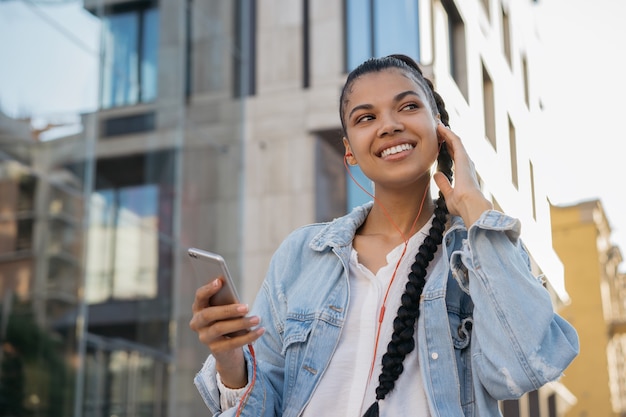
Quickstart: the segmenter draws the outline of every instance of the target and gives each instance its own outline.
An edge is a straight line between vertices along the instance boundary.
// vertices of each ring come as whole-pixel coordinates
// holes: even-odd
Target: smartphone
[[[239,297],[225,261],[223,257],[217,254],[196,248],[189,248],[188,252],[198,285],[205,285],[221,277],[223,284],[219,292],[212,296],[209,300],[210,305],[217,306],[239,303]]]

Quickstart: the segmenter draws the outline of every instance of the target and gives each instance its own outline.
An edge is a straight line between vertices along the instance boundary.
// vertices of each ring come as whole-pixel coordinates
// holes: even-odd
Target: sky
[[[546,135],[538,141],[539,151],[534,154],[535,164],[550,174],[541,177],[552,204],[565,205],[592,199],[600,199],[612,229],[612,239],[626,258],[626,193],[620,185],[626,177],[625,161],[622,142],[626,136],[618,126],[626,110],[626,59],[626,25],[623,21],[626,11],[626,0],[539,0],[535,12],[538,22],[537,30],[543,46],[541,69],[542,98],[548,123],[545,129]],[[83,10],[81,0],[48,0],[36,3],[32,0],[6,0],[0,2],[0,109],[11,116],[22,116],[29,113],[42,114],[63,120],[75,113],[96,110],[99,24],[97,20]],[[43,8],[35,4],[57,3]],[[20,76],[14,75],[17,67]]]
[[[97,108],[98,67],[99,61],[99,21],[84,10],[80,0],[47,0],[43,2],[27,0],[0,0],[0,110],[12,117],[19,117],[31,114],[64,118],[77,112],[92,111]]]
[[[546,139],[541,141],[543,149],[535,154],[539,164],[553,174],[540,179],[547,182],[548,196],[553,204],[569,204],[592,199],[600,199],[612,230],[612,242],[621,248],[622,256],[626,258],[626,194],[622,186],[626,176],[624,145],[626,134],[620,126],[626,112],[626,25],[623,18],[626,14],[626,2],[622,0],[541,0],[537,14],[539,32],[544,48],[544,108],[549,124],[546,128]],[[619,270],[626,271],[624,261]]]

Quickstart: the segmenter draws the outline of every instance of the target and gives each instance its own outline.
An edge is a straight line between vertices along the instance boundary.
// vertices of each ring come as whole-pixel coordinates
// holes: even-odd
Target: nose
[[[400,132],[404,130],[404,125],[397,119],[396,115],[390,112],[384,115],[380,116],[380,127],[377,134],[381,137],[394,134]]]

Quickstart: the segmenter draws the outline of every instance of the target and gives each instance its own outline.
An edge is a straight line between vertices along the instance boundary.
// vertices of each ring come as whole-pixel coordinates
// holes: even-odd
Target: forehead
[[[362,75],[354,80],[347,96],[347,104],[352,105],[356,105],[364,101],[368,102],[383,97],[394,96],[400,92],[408,91],[412,91],[418,94],[421,99],[427,102],[427,95],[422,86],[415,78],[412,74],[405,70],[397,68],[390,68],[379,71],[367,73]]]

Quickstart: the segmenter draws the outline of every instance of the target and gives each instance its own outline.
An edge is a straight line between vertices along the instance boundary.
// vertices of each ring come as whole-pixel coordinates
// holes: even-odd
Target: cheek
[[[433,130],[429,135],[427,149],[428,149],[428,153],[431,157],[433,159],[433,163],[435,162],[438,156],[441,146],[441,142],[435,130]]]
[[[353,151],[354,152],[358,153],[359,149],[363,149],[365,145],[366,142],[362,134],[358,134],[361,132],[354,132],[354,130],[353,130],[349,132],[346,132],[349,138],[348,141],[349,145]]]
[[[433,144],[438,147],[440,141],[439,136],[437,132],[436,125],[435,126],[429,127],[428,132],[426,135],[428,139],[427,140],[429,144]]]

